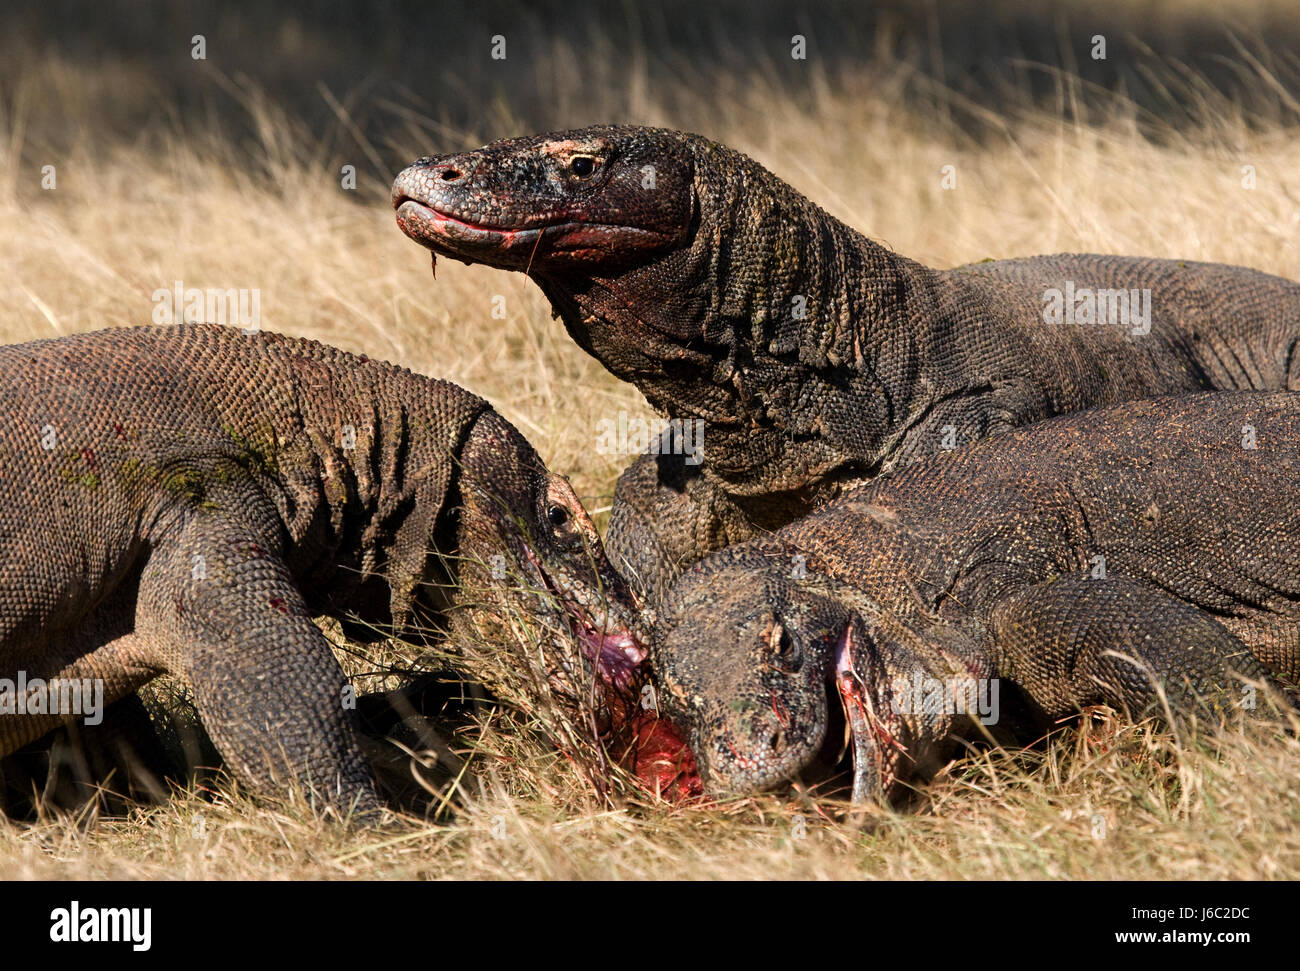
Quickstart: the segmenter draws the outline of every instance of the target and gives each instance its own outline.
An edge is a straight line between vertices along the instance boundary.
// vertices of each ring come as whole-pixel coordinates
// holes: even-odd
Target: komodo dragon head
[[[704,139],[666,130],[609,126],[502,140],[470,153],[422,157],[398,175],[391,194],[400,228],[420,244],[453,258],[548,276],[601,276],[649,259],[656,253],[682,245],[692,233],[695,210],[695,143]]]
[[[391,192],[399,228],[437,255],[524,272],[538,283],[576,341],[620,378],[655,388],[665,379],[665,366],[713,367],[700,342],[727,343],[718,330],[740,325],[748,340],[751,322],[789,313],[791,294],[810,295],[817,283],[800,277],[809,222],[828,217],[751,158],[695,134],[633,126],[602,126],[505,140],[465,153],[420,158],[398,175]]]
[[[833,765],[848,747],[853,759],[853,802],[883,801],[923,754],[915,749],[945,735],[951,718],[897,704],[899,694],[918,672],[929,676],[952,667],[955,658],[944,641],[953,635],[945,630],[917,632],[842,582],[811,572],[799,579],[789,577],[788,557],[731,556],[736,547],[704,560],[680,578],[670,594],[656,630],[652,660],[660,686],[660,707],[688,735],[707,794],[748,795],[793,779],[816,762]]]
[[[494,412],[487,412],[474,427],[461,452],[458,477],[459,507],[456,519],[455,598],[468,614],[478,614],[475,624],[499,625],[507,615],[539,621],[544,629],[569,631],[605,683],[624,689],[638,673],[647,654],[648,635],[644,633],[639,608],[628,586],[607,560],[596,528],[565,476],[550,471],[520,432]]]
[[[391,197],[400,229],[436,255],[523,272],[537,283],[572,338],[616,376],[635,385],[659,413],[709,422],[708,465],[737,495],[798,491],[845,465],[871,458],[889,431],[883,395],[853,391],[853,418],[823,413],[843,394],[841,366],[874,354],[858,333],[880,314],[892,314],[903,287],[894,256],[827,213],[748,156],[698,135],[636,126],[603,126],[499,141],[474,151],[419,159],[397,175]]]

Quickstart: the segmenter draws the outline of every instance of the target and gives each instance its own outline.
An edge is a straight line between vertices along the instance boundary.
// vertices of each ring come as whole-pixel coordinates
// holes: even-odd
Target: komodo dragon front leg
[[[1162,693],[1175,719],[1196,711],[1221,712],[1233,706],[1253,708],[1251,686],[1277,684],[1247,646],[1214,618],[1146,581],[1111,574],[1103,579],[1074,575],[1024,588],[997,603],[989,612],[988,631],[999,674],[1017,682],[1048,718],[1064,718],[1087,705],[1101,703],[1137,714],[1160,712]]]
[[[233,501],[187,508],[156,544],[143,571],[137,603],[136,633],[160,665],[189,684],[205,727],[230,767],[256,790],[270,793],[290,779],[307,780],[317,795],[339,810],[369,811],[378,807],[352,716],[343,703],[346,678],[327,641],[315,624],[283,561],[280,523],[265,498],[242,496]],[[238,509],[238,522],[224,509]]]

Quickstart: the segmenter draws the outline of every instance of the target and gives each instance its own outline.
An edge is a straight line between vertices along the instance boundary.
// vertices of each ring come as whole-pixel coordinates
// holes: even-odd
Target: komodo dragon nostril
[[[770,736],[768,743],[768,747],[773,751],[777,751],[783,746],[784,740],[784,731],[779,729]]]
[[[444,182],[453,182],[462,178],[464,174],[461,170],[453,166],[449,166],[442,169],[439,175],[439,179]]]

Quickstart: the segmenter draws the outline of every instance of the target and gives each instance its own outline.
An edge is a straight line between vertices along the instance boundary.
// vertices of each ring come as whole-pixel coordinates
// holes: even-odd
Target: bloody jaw
[[[627,689],[648,655],[643,636],[634,633],[632,623],[616,624],[611,617],[616,611],[631,618],[639,615],[628,590],[607,589],[605,606],[590,602],[576,587],[569,587],[548,574],[533,551],[524,545],[524,558],[537,573],[543,587],[564,610],[571,632],[582,647],[584,655],[592,665],[602,683],[620,690]]]
[[[595,671],[604,704],[611,713],[610,735],[628,739],[621,762],[631,769],[649,792],[673,802],[700,796],[704,790],[693,753],[673,722],[660,716],[657,707],[643,705],[640,687],[651,684],[647,648],[630,623],[619,626],[612,619],[613,609],[586,603],[576,590],[566,590],[546,573],[532,550],[524,546],[525,560],[533,567],[547,592],[563,607],[571,631]],[[629,590],[607,590],[606,603],[619,604],[624,613],[633,601]]]

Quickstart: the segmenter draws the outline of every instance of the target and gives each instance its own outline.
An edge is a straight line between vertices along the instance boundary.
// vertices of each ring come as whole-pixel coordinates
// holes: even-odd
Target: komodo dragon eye
[[[552,526],[558,528],[562,527],[569,521],[569,511],[563,507],[558,505],[552,505],[546,510],[547,519]]]
[[[594,173],[597,163],[592,156],[579,155],[571,158],[569,162],[569,169],[574,176],[579,179],[585,179],[590,177]]]
[[[776,660],[778,669],[792,673],[800,667],[802,659],[802,653],[791,637],[787,629],[778,621],[774,621],[766,632],[766,640]]]

